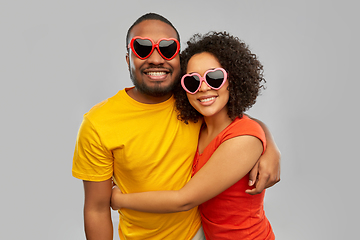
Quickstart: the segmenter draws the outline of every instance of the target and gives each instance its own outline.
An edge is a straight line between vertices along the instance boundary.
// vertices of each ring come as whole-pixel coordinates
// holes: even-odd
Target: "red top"
[[[248,183],[249,177],[248,174],[232,186],[220,194],[204,203],[198,206],[202,219],[202,224],[205,234],[207,240],[220,240],[227,239],[231,240],[240,239],[250,239],[273,240],[275,237],[270,224],[264,213],[263,202],[265,190],[261,193],[256,195],[252,195],[245,193],[245,189],[249,189]],[[263,130],[259,124],[245,116],[242,118],[237,118],[213,140],[210,143],[204,150],[202,154],[197,151],[194,161],[193,170],[193,176],[205,164],[214,152],[220,145],[223,141],[242,135],[251,135],[260,139],[263,143],[264,151],[266,147],[266,139]]]

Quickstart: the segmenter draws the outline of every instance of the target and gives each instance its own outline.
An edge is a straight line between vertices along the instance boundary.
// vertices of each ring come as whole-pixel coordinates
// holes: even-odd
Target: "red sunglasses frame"
[[[195,73],[185,74],[181,79],[181,84],[184,90],[189,93],[192,94],[194,94],[198,92],[201,86],[202,82],[205,82],[211,89],[218,90],[224,85],[227,80],[227,75],[228,77],[226,70],[222,68],[216,68],[214,69],[210,69],[205,72],[203,78],[199,73]],[[222,84],[217,88],[215,88],[209,84],[206,80],[206,75],[210,72],[214,72],[219,70],[222,71],[224,75],[224,78]],[[194,75],[199,77],[199,79],[200,79],[198,88],[193,92],[189,91],[186,87],[184,81],[185,78],[194,76]]]
[[[162,38],[157,41],[157,43],[154,42],[151,38],[145,37],[136,36],[134,37],[133,37],[128,45],[128,49],[131,48],[131,49],[136,56],[140,59],[143,60],[151,56],[151,55],[156,47],[157,48],[158,52],[164,59],[169,60],[170,60],[176,57],[180,50],[180,44],[178,40],[174,38]],[[138,39],[147,40],[151,41],[152,45],[152,49],[148,55],[144,57],[139,56],[137,52],[135,51],[134,46],[134,41]],[[175,42],[177,45],[177,49],[173,56],[170,58],[165,57],[161,52],[159,45],[160,42],[164,40],[169,41],[171,41],[170,40]]]

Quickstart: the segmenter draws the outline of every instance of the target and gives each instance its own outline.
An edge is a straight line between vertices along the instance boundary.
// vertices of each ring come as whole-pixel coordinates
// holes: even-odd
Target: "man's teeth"
[[[147,72],[147,75],[155,76],[159,76],[164,75],[167,73],[165,72]]]
[[[215,99],[215,97],[209,97],[211,98],[201,99],[198,101],[202,102],[207,102]]]

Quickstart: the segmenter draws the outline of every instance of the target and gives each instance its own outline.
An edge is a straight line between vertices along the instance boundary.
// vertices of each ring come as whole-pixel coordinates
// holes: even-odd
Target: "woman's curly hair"
[[[261,88],[264,88],[265,79],[263,77],[263,67],[257,58],[255,54],[252,54],[247,45],[238,38],[233,36],[226,32],[214,32],[212,31],[204,35],[196,34],[187,42],[187,48],[181,52],[180,58],[181,64],[181,74],[186,75],[187,65],[191,57],[196,54],[204,52],[208,52],[215,56],[221,65],[228,73],[228,80],[229,100],[227,104],[228,110],[228,116],[233,120],[237,117],[241,117],[245,111],[251,108],[260,92]],[[174,91],[174,95],[176,102],[176,107],[178,111],[178,118],[186,123],[189,121],[197,122],[202,116],[197,110],[192,107],[187,98],[186,92],[182,88],[180,82]]]

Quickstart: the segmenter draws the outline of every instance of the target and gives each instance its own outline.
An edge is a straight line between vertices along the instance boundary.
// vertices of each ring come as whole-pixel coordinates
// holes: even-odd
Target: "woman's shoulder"
[[[261,139],[265,136],[265,134],[261,126],[254,120],[245,115],[242,117],[238,117],[235,119],[233,121],[225,130],[220,138],[222,138],[222,141],[224,141],[234,137],[236,137],[244,135],[251,135]]]
[[[254,120],[245,115],[241,116],[243,117],[238,117],[235,119],[233,121],[229,126],[229,129],[250,129],[248,128],[260,129],[262,130],[261,126]]]

